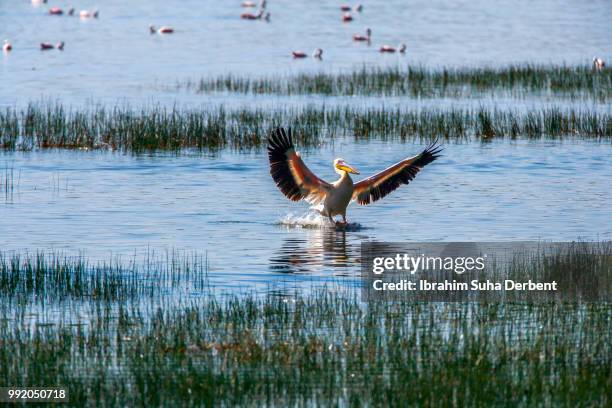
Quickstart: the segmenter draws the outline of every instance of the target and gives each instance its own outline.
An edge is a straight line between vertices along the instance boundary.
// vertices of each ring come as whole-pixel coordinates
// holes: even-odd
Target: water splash
[[[346,226],[337,225],[330,222],[328,218],[323,216],[317,212],[311,210],[308,212],[301,215],[297,215],[290,213],[278,221],[279,225],[289,228],[321,229],[355,231],[363,229],[362,225],[358,223],[353,223],[349,222]]]

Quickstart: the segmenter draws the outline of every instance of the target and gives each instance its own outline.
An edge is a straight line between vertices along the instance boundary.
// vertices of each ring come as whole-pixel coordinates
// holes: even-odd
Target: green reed
[[[584,96],[599,98],[609,98],[612,94],[612,69],[594,70],[589,66],[541,65],[523,64],[496,68],[488,67],[431,69],[420,66],[410,66],[403,68],[368,68],[346,73],[307,73],[284,77],[276,77],[251,78],[233,75],[189,81],[177,84],[177,88],[194,89],[199,92],[231,92],[235,93],[292,95],[298,94],[347,95],[405,95],[417,97],[460,97],[469,96],[477,92],[506,90],[515,93],[551,92],[557,95]]]
[[[551,108],[535,109],[523,112],[513,110],[481,107],[474,109],[441,109],[433,108],[413,109],[333,107],[308,106],[297,108],[227,110],[223,107],[195,110],[166,109],[161,107],[138,110],[127,108],[71,110],[56,104],[32,104],[22,110],[8,108],[0,112],[0,145],[7,149],[63,148],[114,149],[129,151],[197,149],[212,150],[224,148],[247,149],[264,147],[269,134],[278,126],[293,127],[295,141],[301,146],[312,147],[331,142],[336,137],[352,137],[357,140],[404,140],[440,138],[450,140],[485,140],[493,138],[551,138],[576,137],[596,140],[609,139],[612,134],[611,113],[586,110]]]
[[[612,311],[609,303],[471,303],[361,302],[358,293],[330,287],[283,295],[214,296],[206,289],[174,306],[164,305],[145,291],[136,290],[137,298],[116,296],[112,307],[99,307],[84,321],[79,316],[55,322],[21,312],[33,299],[0,308],[0,381],[7,386],[65,386],[69,391],[70,405],[164,406],[177,405],[219,406],[300,405],[369,405],[529,406],[550,405],[577,406],[605,406],[610,404],[611,371]],[[39,294],[43,286],[51,304],[55,293],[79,297],[87,291],[96,292],[97,284],[74,289],[76,279],[88,281],[87,273],[96,276],[99,267],[80,258],[42,257],[38,254],[4,257],[5,270],[0,288],[2,299],[10,299],[15,288],[25,293]],[[148,287],[147,280],[133,275],[133,264],[104,270],[100,285],[107,278],[127,287]],[[194,280],[192,262],[176,257],[171,268],[159,269],[158,286],[177,279]],[[557,273],[565,273],[575,267],[589,268],[589,260],[572,251],[552,260]],[[48,281],[41,286],[6,283],[9,279],[39,280],[42,273]],[[159,268],[147,260],[140,270],[154,272]],[[600,247],[597,253],[610,256],[610,245]]]

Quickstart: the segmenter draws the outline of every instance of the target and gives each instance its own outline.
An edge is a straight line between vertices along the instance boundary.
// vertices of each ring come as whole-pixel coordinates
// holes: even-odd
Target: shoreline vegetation
[[[206,258],[171,253],[162,257],[148,256],[142,261],[90,263],[82,256],[72,258],[56,254],[18,254],[5,252],[0,254],[0,382],[17,386],[62,386],[68,389],[70,405],[150,405],[251,406],[264,404],[272,406],[339,405],[436,405],[608,406],[611,377],[612,310],[608,302],[488,303],[362,302],[357,291],[342,290],[341,285],[302,292],[220,296],[205,283],[208,269]],[[592,268],[590,259],[582,256],[579,244],[567,253],[557,255],[560,274],[576,268]],[[603,243],[594,252],[608,257],[610,245]]]
[[[0,111],[0,150],[26,150],[52,148],[81,149],[106,149],[127,151],[176,150],[187,148],[210,150],[226,148],[241,150],[265,147],[268,134],[278,126],[292,127],[295,140],[301,147],[316,147],[340,137],[352,137],[357,141],[378,140],[401,141],[441,139],[447,142],[458,141],[486,141],[498,138],[557,139],[569,137],[608,142],[612,134],[612,118],[610,113],[581,109],[550,107],[521,112],[516,110],[480,107],[472,109],[439,109],[435,108],[401,109],[310,106],[299,108],[259,109],[226,109],[222,106],[205,109],[171,109],[160,107],[137,109],[119,107],[105,108],[72,109],[59,104],[29,104],[26,108],[7,108]]]
[[[596,71],[590,66],[577,66],[517,64],[498,68],[488,67],[458,68],[426,68],[422,66],[410,66],[403,68],[365,68],[346,73],[304,73],[291,76],[252,78],[232,74],[215,78],[205,78],[177,83],[176,89],[194,90],[199,93],[224,92],[250,94],[269,94],[288,95],[311,94],[346,96],[350,95],[375,96],[379,95],[422,97],[463,97],[484,92],[510,91],[518,95],[532,93],[550,93],[557,97],[565,96],[576,97],[586,96],[599,99],[606,99],[612,96],[612,68],[606,67]]]

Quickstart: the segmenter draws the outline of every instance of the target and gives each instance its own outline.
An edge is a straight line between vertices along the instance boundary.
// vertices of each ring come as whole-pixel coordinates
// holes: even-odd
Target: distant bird
[[[62,41],[54,45],[50,43],[40,43],[40,48],[42,51],[49,50],[56,48],[61,51],[63,51],[65,43]]]
[[[337,225],[343,226],[347,225],[346,211],[349,204],[354,201],[361,205],[368,205],[383,198],[404,184],[409,184],[424,167],[439,158],[442,149],[435,141],[417,155],[405,159],[378,173],[356,183],[351,179],[350,174],[360,174],[357,170],[340,158],[333,160],[334,170],[340,177],[335,183],[329,183],[319,178],[305,165],[300,156],[295,150],[291,137],[291,129],[287,132],[279,127],[268,139],[268,154],[270,166],[270,173],[274,181],[283,194],[292,201],[304,200],[311,204],[321,214]],[[341,215],[343,222],[335,222],[333,216]]]
[[[163,26],[157,29],[155,26],[152,25],[148,28],[150,29],[150,33],[153,34],[157,33],[160,34],[169,34],[174,33],[174,29],[172,27],[168,26]]]
[[[385,53],[395,53],[397,50],[401,53],[405,53],[406,47],[407,46],[403,43],[399,45],[398,49],[392,46],[388,45],[384,45],[380,47],[379,51]]]
[[[241,4],[241,6],[247,8],[256,7],[256,3],[253,1],[243,1]]]
[[[308,56],[307,53],[299,50],[294,50],[296,51],[292,51],[292,57],[298,59],[305,58]],[[313,52],[312,57],[318,59],[322,59],[323,50],[320,48],[316,48]]]
[[[51,15],[63,15],[63,13],[64,13],[62,9],[58,7],[53,7],[49,9],[48,13]]]
[[[263,16],[263,9],[261,9],[257,14],[246,12],[241,14],[240,17],[241,19],[250,20],[257,20],[262,18]]]
[[[75,9],[74,8],[70,8],[67,13],[69,16],[73,16],[75,11]]]
[[[12,44],[8,41],[10,40],[6,39],[4,41],[3,50],[4,52],[8,52],[12,50]]]
[[[98,18],[99,16],[99,11],[97,10],[90,10],[92,11],[86,10],[81,10],[79,13],[79,17],[84,19],[91,18]]]
[[[266,12],[263,18],[266,22],[270,22],[271,17],[271,13],[270,12]]]
[[[364,7],[360,4],[358,4],[353,8],[355,12],[362,12],[363,8]]]
[[[368,28],[366,30],[366,36],[358,34],[354,35],[353,36],[353,40],[356,41],[365,41],[369,42],[371,39],[371,30],[372,29]]]
[[[593,69],[596,70],[601,70],[605,68],[605,62],[602,58],[598,57],[594,57],[593,60]]]
[[[46,4],[47,2],[47,0],[31,0],[32,5],[37,6],[41,5],[42,4]]]
[[[306,53],[302,51],[296,50],[297,51],[292,51],[292,54],[293,58],[306,58],[307,56],[307,54]]]
[[[342,20],[344,22],[349,22],[353,21],[353,18],[351,14],[349,13],[345,13],[344,15],[343,13]]]

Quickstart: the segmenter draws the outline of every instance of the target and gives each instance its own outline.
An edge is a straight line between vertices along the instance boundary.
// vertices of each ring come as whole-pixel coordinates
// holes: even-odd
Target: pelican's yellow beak
[[[357,174],[359,174],[359,171],[355,168],[343,162],[339,163],[338,163],[336,167],[340,170],[345,171],[348,173]]]

